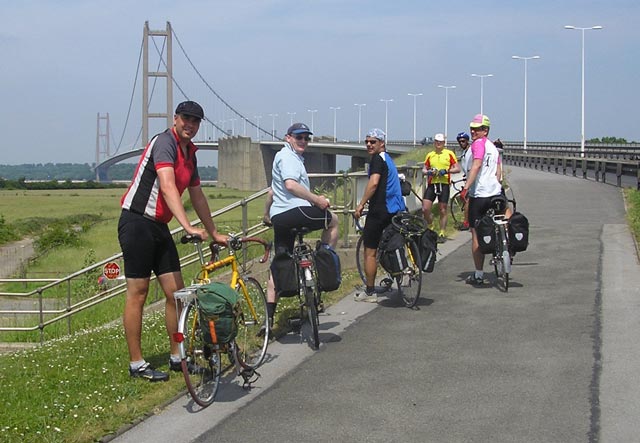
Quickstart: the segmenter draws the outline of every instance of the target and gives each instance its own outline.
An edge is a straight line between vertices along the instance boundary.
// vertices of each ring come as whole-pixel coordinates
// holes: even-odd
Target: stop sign
[[[106,278],[112,280],[118,278],[120,275],[120,266],[115,262],[112,262],[105,264],[103,269],[103,273]]]

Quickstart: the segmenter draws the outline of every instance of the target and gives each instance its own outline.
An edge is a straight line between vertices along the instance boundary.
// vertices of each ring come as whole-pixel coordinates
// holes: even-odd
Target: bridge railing
[[[85,320],[72,321],[73,317],[114,299],[126,292],[126,284],[123,279],[114,280],[106,287],[99,288],[97,281],[106,263],[121,262],[123,254],[119,253],[61,278],[21,279],[0,279],[0,313],[0,341],[29,341],[42,343],[49,339],[83,329]],[[317,190],[329,196],[333,211],[340,217],[341,237],[341,247],[353,247],[353,235],[352,214],[368,180],[366,172],[346,173],[330,174],[308,174],[313,178],[325,181]],[[268,239],[273,235],[262,222],[267,189],[263,189],[250,196],[213,212],[213,216],[220,231],[228,233],[231,229],[246,236],[265,235]],[[194,249],[179,245],[180,260],[186,282],[194,274],[199,259]],[[414,187],[419,187],[422,177],[417,166],[408,166],[398,168],[414,183]],[[148,304],[164,298],[156,279],[153,275],[149,293]],[[184,233],[181,227],[170,231],[177,244]],[[31,289],[20,291],[6,289],[24,286]],[[191,225],[200,225],[200,220],[194,220]],[[2,338],[4,333],[9,340]]]

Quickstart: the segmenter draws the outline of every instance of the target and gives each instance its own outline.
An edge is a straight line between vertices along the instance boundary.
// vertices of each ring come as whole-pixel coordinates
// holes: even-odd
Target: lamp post
[[[258,116],[254,116],[257,122],[256,127],[256,135],[257,141],[260,141],[260,119],[263,117],[260,115]]]
[[[271,114],[267,114],[272,118],[272,140],[275,140],[275,117],[276,117],[279,115],[275,113]]]
[[[442,85],[438,85],[439,88],[444,88],[445,90],[445,111],[444,130],[445,140],[448,140],[447,136],[448,126],[448,90],[450,89],[454,89],[457,87],[454,85],[446,86]]]
[[[538,55],[525,57],[521,56],[513,55],[512,59],[524,60],[524,121],[523,126],[524,130],[523,135],[523,152],[526,153],[527,151],[527,64],[528,60],[539,59],[541,58]]]
[[[475,77],[479,77],[481,81],[480,98],[480,114],[483,114],[483,86],[484,78],[487,77],[491,77],[494,75],[492,74],[471,74],[471,76]]]
[[[358,107],[358,143],[361,143],[361,111],[363,106],[366,106],[366,104],[355,104],[353,105]]]
[[[334,111],[334,135],[334,142],[335,144],[337,140],[336,125],[336,120],[337,110],[339,110],[342,108],[338,107],[330,107],[328,108]]]
[[[293,116],[296,115],[296,112],[287,112],[287,113],[290,117],[290,125],[294,124],[293,123]]]
[[[310,114],[311,112],[311,132],[314,133],[314,115],[317,111],[317,109],[312,109],[314,110],[309,109],[307,110]],[[312,136],[313,138],[313,135]]]
[[[393,99],[380,99],[381,102],[385,102],[385,128],[386,138],[387,142],[389,140],[388,125],[388,104],[389,102],[393,102]]]
[[[581,87],[581,157],[585,157],[585,132],[584,128],[585,124],[585,79],[584,75],[585,71],[585,30],[600,30],[604,28],[600,25],[589,27],[576,27],[571,25],[567,25],[563,28],[571,30],[578,30],[582,31],[582,76]]]
[[[413,144],[415,147],[416,143],[416,97],[424,95],[421,93],[408,93],[408,96],[412,96],[413,98]]]

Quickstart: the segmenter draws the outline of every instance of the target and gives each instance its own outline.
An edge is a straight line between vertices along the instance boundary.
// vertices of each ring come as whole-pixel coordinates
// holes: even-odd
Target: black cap
[[[193,101],[186,101],[181,103],[176,107],[175,114],[182,114],[199,118],[200,120],[204,119],[204,112],[201,106],[197,103]]]
[[[307,133],[313,135],[313,134],[307,125],[303,123],[294,123],[293,125],[289,127],[287,131],[287,135],[296,134],[300,134]]]

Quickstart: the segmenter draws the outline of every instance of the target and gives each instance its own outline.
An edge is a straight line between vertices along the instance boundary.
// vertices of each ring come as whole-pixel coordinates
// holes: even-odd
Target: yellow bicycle
[[[213,242],[209,245],[213,256],[209,262],[205,260],[200,237],[186,235],[181,240],[182,244],[193,243],[200,259],[201,267],[193,284],[174,293],[178,315],[178,330],[174,337],[179,346],[183,372],[188,390],[194,401],[202,407],[206,407],[214,401],[218,388],[222,371],[222,355],[226,353],[237,374],[244,379],[243,387],[249,387],[260,375],[255,371],[263,361],[266,354],[269,338],[269,334],[266,299],[264,290],[255,278],[244,275],[240,271],[237,254],[247,243],[258,243],[264,247],[264,255],[259,260],[261,264],[268,260],[271,245],[264,240],[256,237],[242,237],[230,235],[226,246],[228,257],[219,259],[220,245]],[[197,292],[198,287],[210,282],[210,273],[225,267],[231,267],[231,277],[230,286],[239,293],[238,331],[236,337],[228,343],[217,343],[215,337],[212,342],[205,341],[200,322],[200,313]]]

